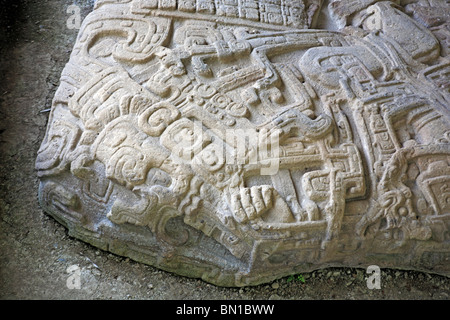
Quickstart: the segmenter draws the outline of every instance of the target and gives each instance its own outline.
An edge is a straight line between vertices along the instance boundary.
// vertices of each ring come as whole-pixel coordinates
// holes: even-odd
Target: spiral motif
[[[150,163],[146,159],[145,155],[138,149],[127,146],[123,146],[116,150],[109,160],[106,167],[106,173],[107,177],[115,180],[124,185],[136,185],[144,183],[148,172]]]
[[[196,126],[193,122],[187,119],[180,119],[169,127],[161,136],[161,144],[165,147],[173,152],[176,156],[190,161],[193,155],[201,151],[203,147],[210,143],[211,139],[209,135],[205,132],[204,132],[200,126]]]
[[[205,99],[209,99],[210,98],[217,93],[217,90],[213,87],[209,85],[205,84],[200,84],[196,86],[195,91],[198,96]]]
[[[231,103],[233,104],[228,105],[227,110],[227,112],[231,115],[235,117],[244,117],[248,114],[248,110],[246,106],[243,104]]]
[[[231,99],[226,96],[222,94],[216,94],[213,98],[212,96],[211,102],[213,105],[221,109],[226,109],[231,102]]]
[[[47,135],[46,142],[40,146],[36,160],[36,167],[38,170],[38,175],[42,177],[47,175],[58,174],[64,170],[68,161],[67,154],[76,147],[81,136],[81,132],[78,126],[65,121],[60,121],[56,120],[53,124],[52,130]]]
[[[165,129],[174,121],[180,116],[180,112],[174,106],[170,104],[165,102],[161,102],[149,108],[140,115],[138,119],[138,124],[140,129],[147,134],[151,136],[160,136]]]

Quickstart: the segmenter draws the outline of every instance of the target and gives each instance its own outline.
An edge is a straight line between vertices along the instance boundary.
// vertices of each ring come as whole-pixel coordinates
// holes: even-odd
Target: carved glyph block
[[[173,272],[225,286],[255,285],[291,274],[329,266],[358,266],[371,265],[422,270],[450,275],[450,130],[449,115],[450,91],[448,48],[449,21],[447,1],[409,1],[407,7],[395,1],[243,0],[97,0],[94,11],[85,19],[56,93],[46,135],[35,162],[41,182],[39,196],[42,207],[67,227],[72,235],[98,247]]]

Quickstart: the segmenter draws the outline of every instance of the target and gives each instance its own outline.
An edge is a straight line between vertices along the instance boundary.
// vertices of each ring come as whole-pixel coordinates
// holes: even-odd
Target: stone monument
[[[450,275],[450,64],[449,55],[450,23],[448,0],[381,1],[371,0],[324,1],[320,0],[97,0],[94,10],[86,17],[54,98],[47,131],[35,163],[40,180],[39,199],[43,209],[68,228],[71,235],[100,248],[181,275],[200,278],[219,286],[242,286],[259,284],[292,274],[332,266],[365,267],[372,264],[382,267],[411,269]]]

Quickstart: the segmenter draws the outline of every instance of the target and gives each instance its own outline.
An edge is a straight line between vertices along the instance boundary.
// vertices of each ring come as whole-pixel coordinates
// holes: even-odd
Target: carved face
[[[184,65],[178,56],[170,50],[166,48],[164,48],[155,54],[160,58],[161,63],[164,67],[168,69],[170,73],[174,76],[180,76],[185,74],[186,72]]]
[[[185,74],[185,69],[183,63],[173,55],[167,55],[162,58],[162,61],[165,66],[169,70],[172,75],[176,76],[180,76],[184,74]]]

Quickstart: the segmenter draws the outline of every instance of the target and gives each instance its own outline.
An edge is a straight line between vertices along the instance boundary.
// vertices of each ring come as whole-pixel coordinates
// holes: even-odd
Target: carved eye
[[[382,28],[381,22],[379,14],[375,13],[371,13],[364,21],[363,24],[363,28],[367,29],[368,30],[378,30]]]
[[[206,39],[202,37],[196,36],[191,36],[187,38],[186,39],[184,44],[186,48],[189,48],[195,46],[207,45],[208,43]]]
[[[211,166],[217,164],[219,159],[218,158],[213,149],[211,152],[208,152],[203,155],[204,162]]]
[[[220,147],[221,146],[210,145],[207,147],[201,152],[200,157],[201,162],[204,167],[211,172],[214,172],[220,169],[224,165],[225,161],[223,154],[223,152]]]
[[[194,139],[194,131],[189,128],[183,128],[178,136],[181,142],[183,140],[193,141]]]

